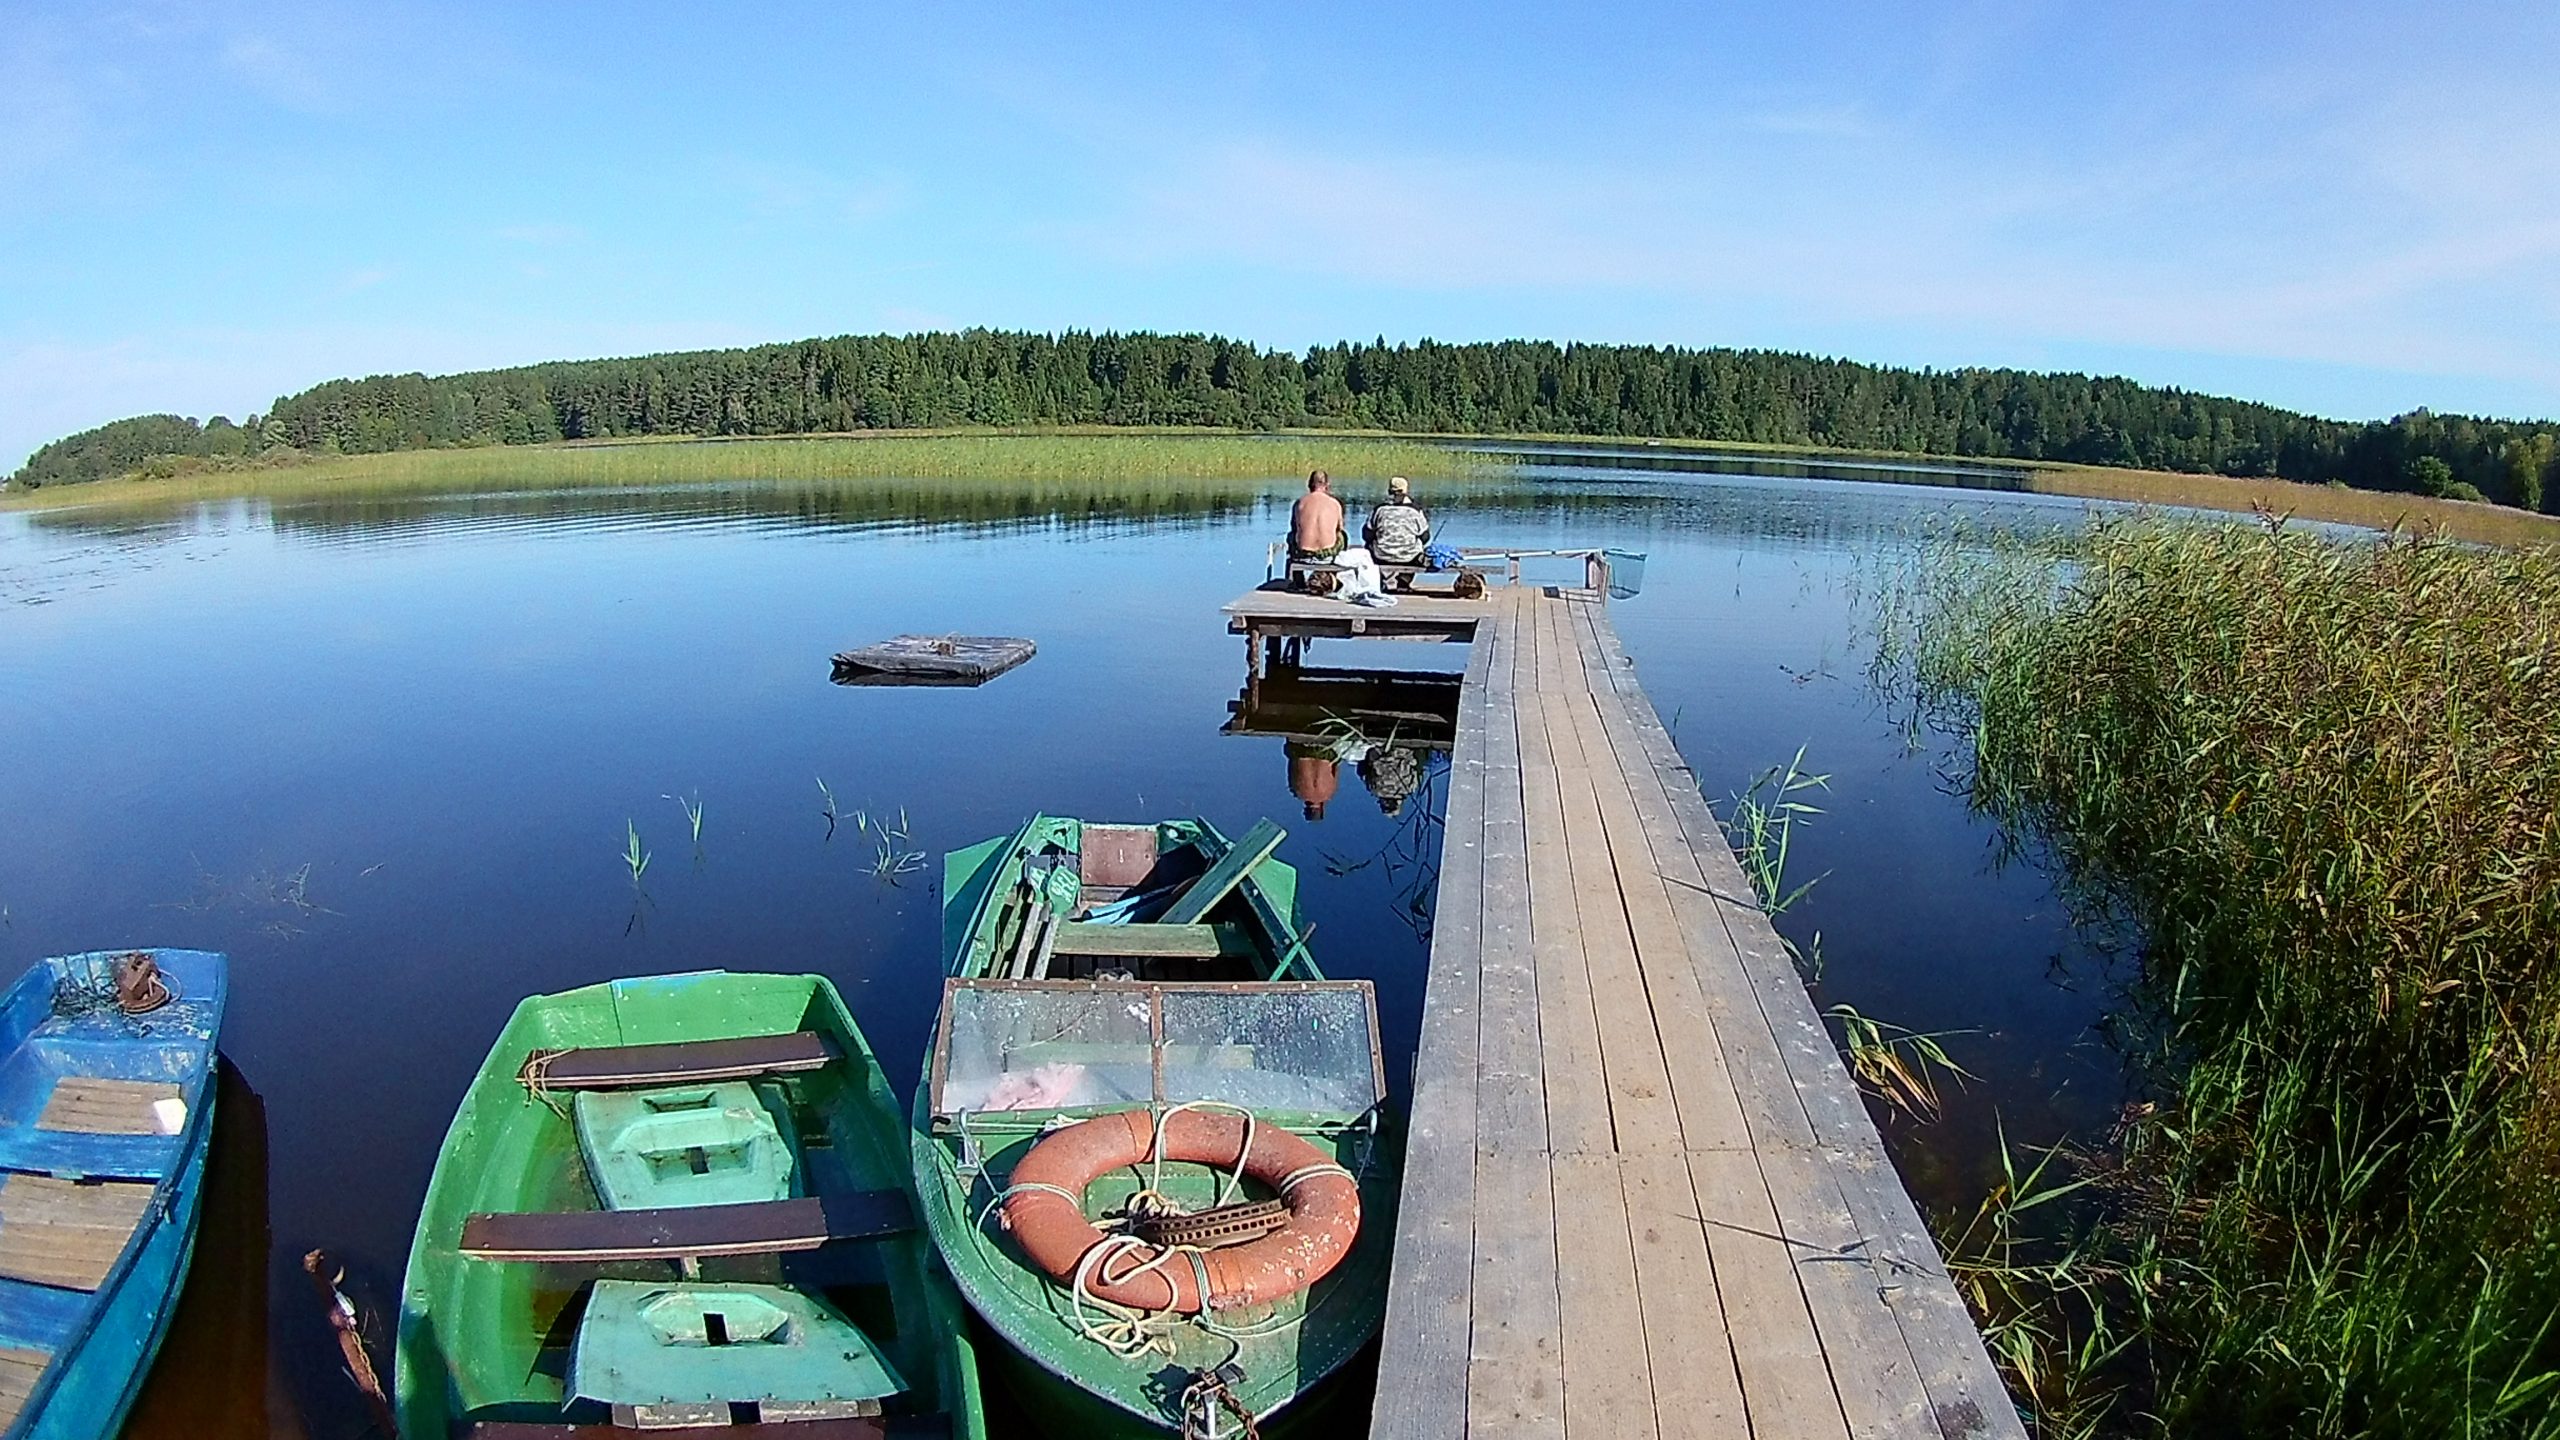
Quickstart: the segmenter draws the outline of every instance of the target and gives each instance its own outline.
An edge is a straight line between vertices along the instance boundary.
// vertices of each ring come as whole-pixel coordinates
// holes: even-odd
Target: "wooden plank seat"
[[[1209,959],[1252,956],[1254,947],[1241,927],[1233,924],[1103,924],[1075,921],[1061,921],[1053,948],[1055,954],[1094,957],[1157,959]]]
[[[1285,831],[1266,817],[1258,822],[1204,874],[1194,881],[1176,898],[1162,917],[1164,923],[1179,925],[1195,924],[1204,920],[1211,909],[1243,883],[1252,870],[1271,856],[1285,837]]]
[[[103,1283],[148,1212],[156,1188],[152,1183],[122,1182],[84,1183],[42,1175],[12,1174],[0,1180],[0,1277],[67,1289],[93,1291]]]
[[[638,1430],[607,1424],[565,1424],[504,1421],[463,1422],[455,1428],[456,1440],[628,1440],[640,1436],[674,1436],[686,1440],[887,1440],[891,1437],[932,1437],[949,1435],[952,1429],[947,1414],[819,1419],[691,1427],[672,1430]]]
[[[537,1055],[525,1068],[526,1083],[545,1090],[624,1088],[752,1078],[765,1075],[807,1072],[824,1068],[838,1059],[834,1044],[823,1034],[804,1031],[785,1034],[644,1045],[581,1048]]]
[[[904,1190],[880,1190],[764,1202],[648,1209],[521,1213],[475,1213],[466,1218],[459,1249],[464,1256],[491,1261],[581,1263],[783,1253],[814,1249],[834,1241],[871,1240],[908,1232],[915,1224],[909,1197]]]
[[[16,1421],[51,1359],[49,1352],[30,1349],[0,1348],[0,1431],[5,1431]]]
[[[62,1076],[56,1082],[36,1125],[38,1129],[94,1134],[120,1134],[143,1135],[169,1133],[153,1107],[162,1101],[182,1098],[182,1087],[172,1082],[139,1081],[81,1076]]]

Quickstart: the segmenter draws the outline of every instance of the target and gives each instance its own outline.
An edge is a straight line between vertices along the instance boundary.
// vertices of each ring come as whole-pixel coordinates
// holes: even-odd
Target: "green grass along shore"
[[[1256,487],[1325,467],[1353,486],[1397,473],[1423,479],[1471,478],[1498,472],[1500,459],[1454,444],[1624,446],[1661,452],[1896,462],[1962,468],[2001,482],[2023,473],[2026,488],[2043,493],[2243,512],[2259,510],[2382,529],[2411,528],[2491,544],[2560,544],[2560,517],[2526,513],[2509,507],[2274,480],[1849,449],[1636,437],[1393,434],[1305,431],[1266,433],[1170,428],[1057,427],[1036,429],[885,431],[807,437],[627,439],[400,451],[346,456],[300,454],[238,463],[171,457],[116,479],[0,494],[0,509],[145,506],[175,501],[505,488],[639,487],[755,480],[848,481],[883,479],[1087,484],[1194,489],[1206,484]]]

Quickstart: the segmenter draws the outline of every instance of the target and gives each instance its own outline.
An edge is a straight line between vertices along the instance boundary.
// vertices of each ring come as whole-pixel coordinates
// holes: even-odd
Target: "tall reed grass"
[[[775,439],[638,441],[421,450],[354,456],[314,456],[297,463],[195,471],[166,477],[130,478],[0,497],[0,505],[28,507],[253,494],[293,497],[348,492],[384,493],[597,487],[650,487],[729,482],[828,482],[886,480],[1034,484],[1195,489],[1203,481],[1263,483],[1325,467],[1356,486],[1399,473],[1418,478],[1460,477],[1492,470],[1497,461],[1444,445],[1354,435],[1072,431],[1052,433],[910,433]]]
[[[2046,1327],[2086,1342],[2092,1295],[2140,1343],[2097,1347],[2103,1378],[2052,1353],[2007,1358],[2057,1430],[2334,1436],[2560,1435],[2560,656],[2560,555],[2400,537],[2350,543],[2282,526],[2131,519],[2039,541],[1939,535],[1882,592],[1878,662],[1888,681],[1971,733],[1974,801],[2050,848],[2089,913],[2131,921],[2145,938],[2126,1036],[2156,1101],[2130,1112],[2118,1146],[2087,1162],[2107,1198],[2097,1222],[2039,1265],[2089,1288],[2050,1298],[2083,1321]]]

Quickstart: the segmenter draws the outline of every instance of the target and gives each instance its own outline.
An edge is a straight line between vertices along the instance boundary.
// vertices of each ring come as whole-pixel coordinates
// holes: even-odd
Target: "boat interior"
[[[0,1431],[16,1420],[56,1354],[82,1332],[100,1291],[144,1233],[161,1181],[181,1166],[193,1106],[202,1103],[218,1002],[214,963],[170,953],[161,958],[173,999],[145,1020],[118,1011],[107,956],[74,957],[36,968],[0,1005]]]
[[[909,1233],[914,1223],[903,1191],[866,1144],[837,1144],[848,1079],[832,1045],[809,1035],[576,1049],[529,1062],[525,1078],[548,1102],[531,1111],[536,1123],[569,1125],[582,1163],[563,1167],[566,1186],[541,1213],[475,1213],[467,1218],[459,1249],[473,1261],[500,1263],[526,1281],[540,1343],[533,1369],[560,1385],[562,1420],[637,1428],[757,1425],[933,1411],[893,1358],[899,1316],[883,1255],[872,1241]],[[823,1066],[782,1058],[785,1073],[753,1074],[764,1060],[795,1053],[828,1055]]]
[[[1085,823],[1075,827],[1075,847],[1053,844],[1025,857],[1009,915],[1000,932],[992,973],[1003,978],[1091,980],[1119,977],[1144,981],[1244,981],[1270,976],[1278,960],[1269,932],[1239,892],[1247,876],[1274,852],[1284,832],[1265,820],[1242,840],[1212,856],[1213,837],[1189,824],[1158,826]]]

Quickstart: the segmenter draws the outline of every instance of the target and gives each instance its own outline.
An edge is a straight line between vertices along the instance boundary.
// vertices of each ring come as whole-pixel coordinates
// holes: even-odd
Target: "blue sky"
[[[2119,373],[2356,418],[2413,409],[2560,414],[2560,5],[1886,3],[1785,6],[1120,6],[1107,12],[931,6],[127,6],[10,0],[0,10],[0,468],[65,431],[144,410],[242,415],[324,377],[955,325],[1211,330],[1291,348],[1342,337],[1541,338],[1779,347],[1910,365],[2016,365]]]

